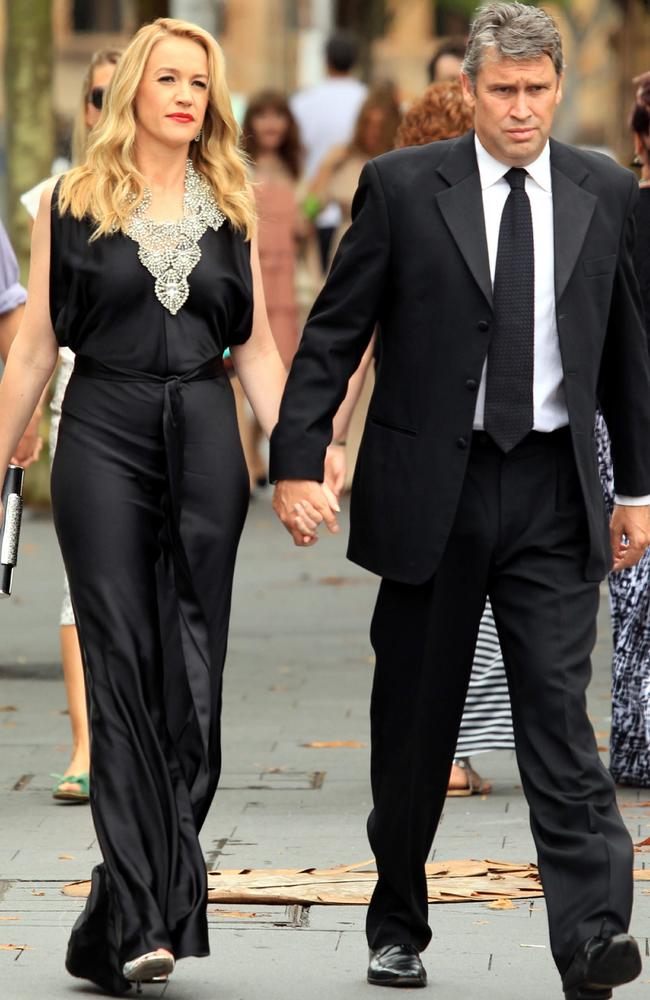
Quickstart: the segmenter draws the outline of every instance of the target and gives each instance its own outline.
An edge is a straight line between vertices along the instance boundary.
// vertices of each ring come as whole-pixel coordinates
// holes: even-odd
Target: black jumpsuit
[[[64,401],[52,483],[54,519],[69,579],[86,672],[91,736],[91,809],[104,862],[94,870],[90,900],[72,932],[67,969],[117,994],[130,988],[120,972],[124,961],[163,946],[178,958],[208,954],[206,869],[197,837],[218,784],[220,768],[220,710],[234,562],[248,503],[248,478],[239,440],[231,389],[220,358],[224,350],[249,338],[252,319],[250,245],[227,221],[217,230],[208,228],[199,241],[201,258],[189,275],[189,298],[174,316],[155,298],[154,279],[138,258],[138,245],[122,232],[89,242],[93,223],[58,214],[56,190],[53,198],[50,297],[52,321],[60,345],[70,346],[78,358]]]

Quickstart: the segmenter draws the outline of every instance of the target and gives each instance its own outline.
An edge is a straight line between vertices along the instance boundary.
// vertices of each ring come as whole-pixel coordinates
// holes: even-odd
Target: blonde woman
[[[64,773],[51,775],[57,779],[52,793],[55,799],[76,802],[89,802],[89,736],[83,666],[68,583],[66,575],[64,579],[64,596],[60,619],[60,643],[73,747],[71,760]],[[81,101],[74,124],[73,137],[73,157],[75,164],[84,161],[89,132],[99,120],[105,92],[111,80],[122,51],[114,49],[102,49],[93,54],[82,82]],[[51,402],[51,418],[49,440],[50,460],[54,458],[63,399],[74,366],[74,354],[67,346],[59,349],[59,364]],[[32,218],[36,218],[42,192],[48,184],[47,179],[21,196],[20,200]]]
[[[117,66],[100,121],[90,137],[86,160],[43,194],[34,230],[27,310],[0,387],[0,470],[5,466],[55,364],[59,345],[69,345],[77,356],[65,397],[52,480],[54,519],[68,574],[86,670],[91,738],[91,807],[104,862],[93,870],[90,899],[72,931],[66,962],[68,971],[118,995],[135,983],[167,976],[179,958],[208,954],[206,871],[198,836],[216,788],[220,769],[220,704],[234,561],[248,503],[248,478],[238,438],[232,394],[220,356],[230,346],[236,372],[266,434],[275,426],[285,375],[266,317],[254,231],[254,212],[218,45],[206,31],[185,22],[161,18],[138,31]],[[295,517],[297,532],[315,528],[307,509]]]

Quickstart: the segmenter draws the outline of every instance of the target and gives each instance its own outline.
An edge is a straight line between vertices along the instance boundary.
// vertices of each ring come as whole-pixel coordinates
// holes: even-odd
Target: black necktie
[[[488,354],[484,428],[503,451],[508,452],[533,429],[534,319],[534,246],[531,207],[525,188],[526,170],[512,167],[505,176],[511,189],[504,207],[500,226],[493,292],[494,325]]]

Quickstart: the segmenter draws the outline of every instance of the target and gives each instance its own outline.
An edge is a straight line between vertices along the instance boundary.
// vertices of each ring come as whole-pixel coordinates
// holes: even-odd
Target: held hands
[[[288,532],[292,535],[295,545],[302,547],[314,545],[318,539],[318,528],[323,521],[331,533],[338,533],[340,529],[335,516],[340,510],[336,497],[328,486],[314,481],[284,480],[278,482],[275,488],[273,503],[274,510]]]
[[[613,571],[618,571],[635,565],[641,558],[650,543],[650,506],[631,506],[615,505],[610,523],[610,536],[613,555]],[[628,542],[623,541],[624,535]]]

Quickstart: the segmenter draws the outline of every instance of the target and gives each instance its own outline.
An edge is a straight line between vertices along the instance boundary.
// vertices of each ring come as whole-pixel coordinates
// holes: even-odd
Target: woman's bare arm
[[[50,246],[50,223],[52,184],[43,192],[33,234],[27,304],[18,330],[10,349],[0,387],[0,470],[5,470],[38,404],[44,389],[56,365],[58,348],[50,317],[49,298]]]
[[[269,437],[278,420],[279,408],[287,377],[287,373],[276,346],[267,317],[257,241],[254,236],[251,245],[251,267],[253,279],[253,319],[251,336],[244,344],[233,347],[231,353],[235,370],[256,417],[265,434]]]

